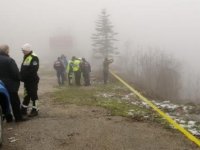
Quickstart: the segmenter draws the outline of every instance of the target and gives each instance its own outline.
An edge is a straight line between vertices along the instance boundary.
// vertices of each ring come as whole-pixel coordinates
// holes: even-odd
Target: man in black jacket
[[[37,73],[39,68],[39,60],[36,54],[33,53],[30,44],[27,43],[22,46],[22,51],[24,55],[24,58],[22,63],[20,73],[21,81],[24,82],[24,90],[25,88],[24,98],[21,109],[23,115],[27,115],[27,109],[30,102],[31,99],[32,101],[32,109],[30,115],[29,113],[29,117],[33,117],[38,115],[38,108],[37,103],[38,97],[37,93],[39,80],[39,77]]]
[[[62,62],[60,57],[58,57],[58,58],[54,63],[54,69],[56,70],[58,83],[60,85],[64,85],[65,77],[65,68]]]
[[[107,84],[109,71],[109,66],[113,61],[113,59],[109,59],[106,57],[103,62],[103,74],[104,80],[104,84]]]
[[[5,86],[8,91],[10,98],[12,108],[14,117],[16,122],[24,121],[26,120],[22,118],[22,115],[20,109],[20,100],[18,94],[18,92],[20,84],[19,70],[15,62],[12,58],[9,57],[9,49],[8,45],[0,45],[0,80],[2,80],[5,85]],[[11,114],[7,114],[5,115],[7,122],[11,122],[13,119]]]
[[[83,74],[84,82],[85,87],[86,86],[89,86],[90,84],[90,77],[91,67],[89,62],[85,60],[87,59],[83,58],[82,57],[81,70]]]

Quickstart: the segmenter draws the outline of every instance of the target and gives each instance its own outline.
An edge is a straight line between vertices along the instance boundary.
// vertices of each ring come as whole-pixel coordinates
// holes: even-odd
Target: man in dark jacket
[[[82,58],[81,67],[81,72],[82,70],[84,80],[84,84],[85,86],[89,86],[90,84],[90,77],[91,67],[88,61],[85,60],[85,58]]]
[[[29,113],[29,117],[33,117],[38,115],[38,110],[37,103],[38,97],[37,93],[39,80],[39,77],[37,73],[39,68],[39,60],[36,54],[33,53],[30,44],[27,43],[22,46],[22,51],[24,55],[24,57],[21,67],[20,73],[21,81],[24,82],[24,87],[25,91],[24,94],[24,98],[21,109],[23,115],[27,115],[27,109],[30,102],[31,99],[32,101],[32,109],[30,115]]]
[[[67,74],[66,70],[67,72],[68,61],[65,55],[63,53],[60,58],[60,59],[62,62],[65,69],[64,70],[64,80],[67,81]]]
[[[8,91],[10,98],[12,108],[14,117],[16,122],[24,121],[26,119],[22,118],[22,117],[20,109],[20,100],[18,94],[18,92],[20,84],[19,70],[15,62],[12,58],[9,57],[9,49],[8,45],[0,45],[0,80],[4,83],[6,88]],[[7,122],[11,122],[13,119],[11,114],[5,115]]]
[[[60,57],[58,57],[58,58],[54,63],[54,69],[56,70],[58,83],[60,85],[64,85],[65,77],[65,68],[62,62]]]

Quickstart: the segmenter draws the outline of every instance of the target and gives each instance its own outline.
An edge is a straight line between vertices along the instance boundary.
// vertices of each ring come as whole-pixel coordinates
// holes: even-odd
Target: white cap
[[[22,46],[22,50],[28,51],[32,51],[30,50],[32,49],[30,44],[28,43],[27,43]]]

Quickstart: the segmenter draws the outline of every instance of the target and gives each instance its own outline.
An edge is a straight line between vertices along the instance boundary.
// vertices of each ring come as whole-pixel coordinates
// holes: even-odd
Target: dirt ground
[[[3,123],[4,128],[3,132],[4,138],[2,150],[195,150],[199,149],[198,147],[187,139],[180,133],[164,128],[160,125],[154,123],[140,122],[136,122],[126,118],[117,116],[110,116],[107,110],[98,107],[80,106],[54,103],[49,93],[59,89],[55,88],[57,79],[50,77],[42,77],[41,79],[39,91],[40,101],[40,112],[39,116],[23,123]],[[11,138],[16,139],[16,142],[10,142]]]

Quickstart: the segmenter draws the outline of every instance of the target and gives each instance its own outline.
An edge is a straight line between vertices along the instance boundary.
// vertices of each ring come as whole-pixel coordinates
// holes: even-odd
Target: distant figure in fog
[[[81,63],[81,60],[77,58],[74,56],[73,55],[72,60],[73,65],[72,66],[75,78],[75,82],[77,86],[80,86],[82,84],[80,83],[81,77],[81,65],[80,67]]]
[[[91,67],[88,61],[85,60],[85,58],[82,58],[81,67],[81,72],[82,70],[84,80],[84,84],[85,86],[89,86],[90,84],[90,77]]]
[[[73,61],[71,60],[69,60],[67,67],[67,74],[68,80],[68,84],[71,85],[73,84]]]
[[[113,59],[109,59],[106,57],[103,62],[103,74],[104,80],[104,84],[107,84],[109,71],[109,66],[113,61]]]
[[[68,64],[68,62],[66,57],[63,53],[60,58],[64,66],[64,68],[66,68]]]
[[[63,54],[62,53],[61,57],[60,57],[64,67],[65,68],[64,75],[65,78],[64,78],[66,82],[67,78],[67,71],[68,61],[65,55]]]
[[[56,61],[54,63],[54,69],[56,70],[58,83],[60,85],[64,85],[65,77],[65,68],[62,62],[60,57],[58,57]]]

